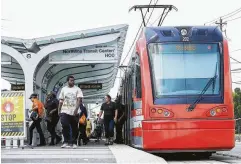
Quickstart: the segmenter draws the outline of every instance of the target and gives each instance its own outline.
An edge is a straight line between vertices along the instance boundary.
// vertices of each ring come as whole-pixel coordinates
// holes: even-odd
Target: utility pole
[[[223,26],[228,24],[226,23],[228,22],[223,22],[223,20],[220,16],[220,19],[218,23],[216,20],[215,24],[219,25],[222,32],[223,32]]]

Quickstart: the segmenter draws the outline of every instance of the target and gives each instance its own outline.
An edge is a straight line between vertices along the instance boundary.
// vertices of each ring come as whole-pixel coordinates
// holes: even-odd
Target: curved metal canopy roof
[[[76,48],[84,46],[82,45],[78,45],[79,41],[90,42],[94,40],[100,40],[100,45],[103,44],[104,40],[111,41],[116,40],[117,44],[117,61],[112,63],[101,61],[87,62],[83,62],[77,63],[75,62],[67,64],[63,63],[59,64],[57,63],[51,64],[49,54],[45,57],[39,62],[34,75],[35,90],[41,90],[44,92],[49,91],[55,89],[59,90],[66,81],[66,77],[69,75],[74,75],[76,84],[83,83],[102,83],[102,89],[98,90],[83,90],[84,95],[86,103],[94,103],[102,100],[105,94],[108,94],[113,86],[118,69],[122,53],[128,27],[128,25],[114,25],[116,26],[111,26],[100,28],[69,33],[39,38],[29,39],[23,39],[6,37],[2,37],[1,43],[11,47],[15,49],[22,54],[29,53],[33,53],[38,54],[39,51],[50,45],[54,45],[58,43],[62,43],[76,40]],[[20,84],[24,83],[24,73],[21,67],[18,63],[17,59],[11,58],[10,63],[6,63],[1,65],[2,69],[2,78],[8,81],[13,84]],[[1,56],[9,57],[9,54],[2,53]],[[99,44],[94,43],[95,47]],[[101,40],[103,41],[101,44]]]

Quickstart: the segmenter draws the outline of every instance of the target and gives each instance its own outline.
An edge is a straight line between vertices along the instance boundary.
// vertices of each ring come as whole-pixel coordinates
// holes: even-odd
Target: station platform
[[[104,143],[94,143],[92,140],[88,145],[80,146],[76,149],[71,148],[60,148],[60,145],[56,146],[34,147],[34,149],[28,148],[2,149],[1,156],[1,163],[6,163],[21,164],[25,163],[42,164],[44,163],[49,164],[55,163],[61,164],[68,163],[73,164],[96,163],[100,164],[103,163],[107,164],[118,163],[128,164],[135,163],[157,163],[166,164],[167,162],[162,158],[145,152],[140,150],[138,150],[126,145],[116,145],[116,144],[109,146],[105,146]]]

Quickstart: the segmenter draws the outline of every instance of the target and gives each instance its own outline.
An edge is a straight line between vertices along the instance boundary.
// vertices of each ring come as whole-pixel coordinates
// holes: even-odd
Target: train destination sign
[[[25,84],[11,84],[11,90],[14,91],[24,91],[25,89]]]
[[[195,51],[196,50],[196,46],[194,45],[190,45],[186,44],[188,45],[176,45],[176,50],[179,51]]]
[[[102,83],[81,83],[80,85],[79,83],[79,88],[84,89],[102,89]]]

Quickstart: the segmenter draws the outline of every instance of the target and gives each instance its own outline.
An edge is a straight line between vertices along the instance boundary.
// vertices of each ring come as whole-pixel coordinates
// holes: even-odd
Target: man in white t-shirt
[[[59,101],[60,99],[59,106],[59,110],[60,118],[62,126],[62,131],[64,139],[64,144],[60,147],[63,148],[70,147],[69,144],[73,144],[73,148],[77,148],[78,129],[78,125],[79,119],[78,112],[80,105],[82,102],[83,94],[80,88],[74,85],[74,77],[72,76],[68,76],[67,80],[68,84],[67,86],[63,87],[59,96]],[[72,134],[72,140],[70,137],[70,128],[71,126]]]

